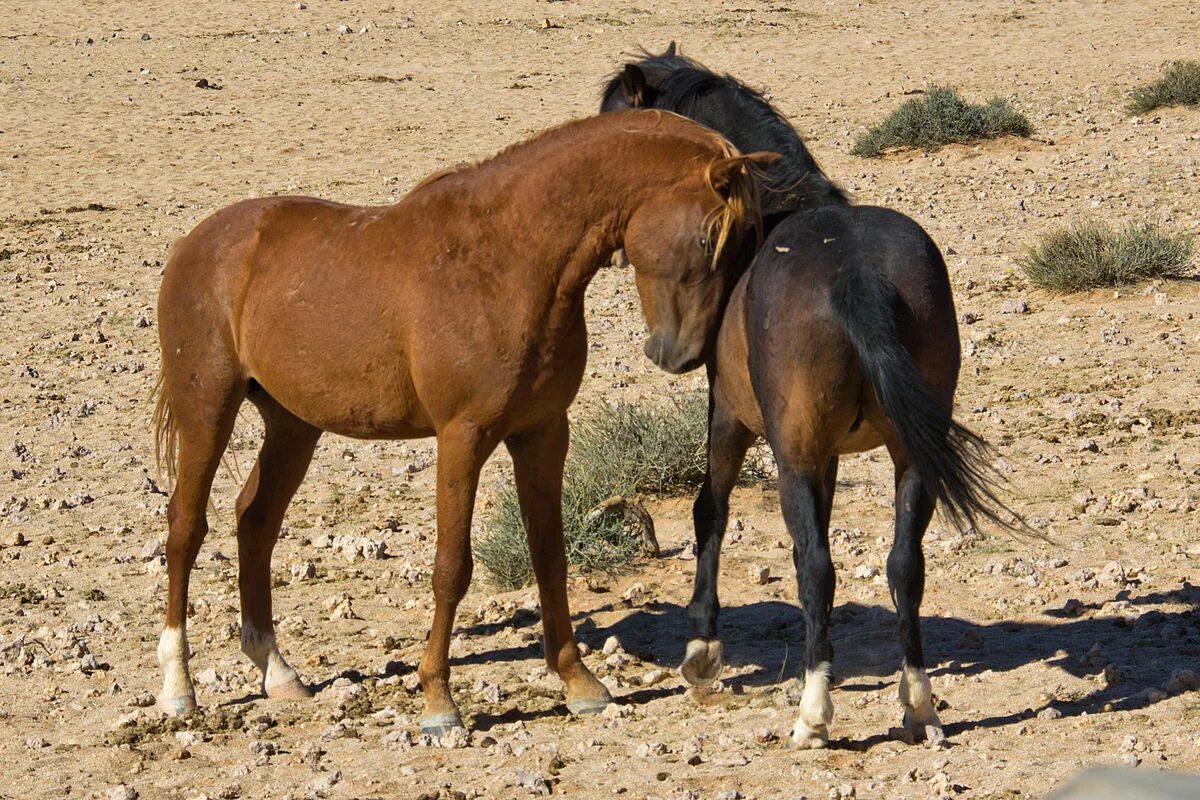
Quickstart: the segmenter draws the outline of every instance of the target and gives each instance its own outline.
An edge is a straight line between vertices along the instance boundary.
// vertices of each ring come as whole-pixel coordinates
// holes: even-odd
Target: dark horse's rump
[[[602,110],[642,106],[677,112],[715,128],[741,147],[769,147],[783,156],[760,177],[768,238],[735,288],[726,308],[714,357],[709,361],[710,401],[708,472],[693,511],[698,553],[694,594],[688,610],[694,630],[681,671],[690,682],[704,684],[719,675],[723,651],[716,634],[718,558],[728,512],[728,499],[747,449],[757,437],[766,437],[779,466],[781,507],[793,543],[799,593],[806,622],[804,695],[792,738],[803,747],[820,747],[827,741],[832,712],[828,675],[833,654],[827,631],[835,584],[828,535],[839,455],[886,445],[896,467],[895,540],[887,564],[888,582],[897,608],[904,665],[898,687],[908,732],[916,738],[941,735],[925,668],[918,620],[925,579],[921,540],[938,501],[952,521],[967,526],[982,518],[1004,525],[1009,512],[995,494],[998,477],[989,465],[987,444],[951,418],[959,367],[959,339],[949,280],[940,251],[917,222],[891,209],[850,205],[842,191],[825,176],[797,134],[760,93],[676,54],[673,43],[666,53],[627,64],[606,85]]]

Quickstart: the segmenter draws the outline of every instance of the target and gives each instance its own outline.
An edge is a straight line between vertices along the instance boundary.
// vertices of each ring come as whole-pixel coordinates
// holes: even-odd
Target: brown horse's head
[[[625,233],[624,247],[629,263],[635,268],[635,281],[650,334],[643,348],[647,357],[664,370],[677,374],[692,370],[704,362],[715,337],[726,302],[746,260],[739,258],[742,232],[748,226],[760,227],[758,191],[751,170],[765,167],[779,157],[773,153],[737,154],[729,144],[723,144],[726,154],[711,161],[701,175],[650,197],[633,212]]]

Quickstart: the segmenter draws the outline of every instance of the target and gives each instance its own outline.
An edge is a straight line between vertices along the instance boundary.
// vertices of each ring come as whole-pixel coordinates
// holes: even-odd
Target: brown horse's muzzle
[[[672,337],[665,337],[658,333],[651,333],[644,346],[645,355],[660,368],[671,374],[680,374],[688,372],[700,366],[704,362],[703,341],[686,345],[682,345]]]

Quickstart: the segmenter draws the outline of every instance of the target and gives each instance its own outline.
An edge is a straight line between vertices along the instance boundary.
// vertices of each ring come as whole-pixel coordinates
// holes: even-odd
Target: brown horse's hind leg
[[[188,667],[190,653],[186,635],[187,599],[190,573],[208,528],[206,510],[213,479],[230,436],[242,397],[240,386],[227,385],[222,393],[181,390],[170,394],[173,418],[178,432],[178,469],[174,490],[168,506],[169,532],[166,547],[168,579],[168,596],[165,626],[160,637],[157,653],[164,680],[157,704],[169,714],[182,715],[197,706]],[[206,388],[216,389],[215,383],[207,383]],[[172,386],[167,380],[164,392]]]
[[[895,529],[894,542],[887,561],[887,574],[891,596],[897,610],[899,631],[903,660],[899,689],[899,695],[904,711],[903,725],[909,735],[917,741],[941,734],[941,723],[933,707],[931,686],[925,670],[919,618],[924,586],[925,566],[922,548],[922,538],[934,511],[935,502],[925,488],[921,478],[896,444],[888,446],[896,466]]]
[[[543,616],[545,658],[550,669],[564,681],[568,709],[576,714],[600,712],[613,700],[609,693],[582,662],[571,624],[566,585],[567,568],[564,546],[562,520],[562,476],[568,441],[568,423],[564,415],[538,431],[507,439],[506,444],[513,458],[515,479],[533,567],[537,580]]]
[[[266,434],[258,459],[237,501],[237,526],[239,561],[239,582],[242,610],[241,648],[261,671],[263,692],[269,697],[287,699],[307,698],[312,694],[279,652],[273,627],[271,585],[271,557],[288,504],[304,478],[321,431],[298,419],[267,395],[257,391],[249,397],[259,409],[265,422]]]
[[[449,691],[449,645],[456,610],[469,585],[473,569],[470,536],[470,528],[480,469],[496,445],[479,428],[471,424],[455,425],[445,426],[438,434],[437,489],[437,541],[432,583],[435,600],[435,611],[425,652],[418,669],[425,697],[425,709],[420,721],[421,730],[432,735],[442,735],[463,722]]]

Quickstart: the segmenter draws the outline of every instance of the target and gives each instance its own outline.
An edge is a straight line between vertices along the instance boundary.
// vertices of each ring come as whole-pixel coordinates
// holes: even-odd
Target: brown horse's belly
[[[417,397],[407,376],[399,376],[394,369],[385,370],[389,375],[349,374],[342,370],[315,369],[311,367],[303,373],[284,374],[272,369],[256,370],[251,376],[274,399],[302,420],[324,431],[359,439],[403,439],[433,436],[436,432],[430,416]]]

